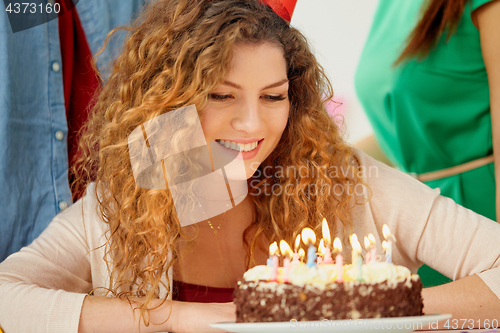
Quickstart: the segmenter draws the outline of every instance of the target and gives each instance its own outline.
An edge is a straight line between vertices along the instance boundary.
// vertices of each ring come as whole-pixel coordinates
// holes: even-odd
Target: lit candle
[[[306,255],[304,249],[300,248],[298,252],[301,264],[302,263],[303,263],[305,256]]]
[[[352,262],[354,262],[354,261],[358,255],[358,246],[356,245],[359,245],[358,239],[356,234],[351,234],[353,235],[350,235],[349,239],[353,249],[352,250]]]
[[[273,258],[273,265],[272,267],[273,269],[271,277],[271,281],[277,281],[278,270],[279,264],[279,259],[277,255],[274,255]]]
[[[299,248],[300,244],[300,234],[298,234],[295,241],[294,248],[293,259],[291,263],[294,264],[299,264],[300,262],[300,258],[298,252],[297,252]]]
[[[289,282],[289,273],[291,264],[290,259],[292,255],[292,253],[291,249],[285,240],[281,240],[280,243],[280,249],[281,253],[285,256],[283,263],[284,263],[284,282],[287,283]]]
[[[325,264],[329,264],[333,263],[330,245],[331,247],[331,238],[329,229],[328,224],[325,218],[324,218],[322,222],[322,231],[325,249],[324,253],[323,262]]]
[[[377,262],[377,258],[376,241],[374,235],[370,233],[368,236],[368,241],[369,239],[370,243],[372,246],[370,250],[370,259],[369,263],[375,263]]]
[[[382,243],[382,246],[385,252],[386,262],[388,263],[392,263],[392,249],[389,248],[389,244],[388,242],[384,240]]]
[[[305,264],[309,267],[312,267],[316,265],[316,250],[317,250],[314,244],[316,241],[316,237],[313,230],[309,228],[304,228],[302,231],[302,240],[307,247],[308,245],[307,259],[307,263]]]
[[[336,259],[336,263],[337,275],[336,282],[340,283],[344,282],[343,277],[343,258],[341,254],[342,250],[342,245],[340,240],[337,236],[334,241],[334,249],[336,253],[337,251]]]
[[[272,273],[270,281],[277,281],[277,277],[279,262],[278,256],[276,254],[277,250],[278,252],[278,247],[277,242],[275,242],[270,245],[270,259],[268,259],[268,264],[272,269]]]
[[[386,246],[384,249],[386,253],[386,262],[388,263],[392,263],[392,250],[393,242],[395,242],[396,241],[394,235],[392,235],[390,231],[388,226],[384,223],[382,231],[385,238],[387,242]]]
[[[357,279],[358,281],[362,281],[362,266],[363,262],[361,256],[361,246],[355,233],[350,236],[350,242],[353,249],[352,252],[352,264],[357,270]]]
[[[365,260],[365,264],[374,263],[378,260],[377,259],[376,246],[375,247],[376,242],[375,237],[370,233],[369,235],[364,237],[364,242],[367,252]]]
[[[272,267],[272,264],[273,256],[277,250],[278,249],[277,242],[275,242],[271,244],[269,248],[269,257],[267,261],[267,266]]]
[[[323,257],[325,252],[325,248],[323,239],[321,239],[318,247],[317,258],[317,264],[322,264],[323,262]]]
[[[368,264],[370,260],[371,255],[370,251],[371,247],[370,241],[369,240],[365,235],[364,240],[365,247],[367,251],[365,259],[365,264]]]

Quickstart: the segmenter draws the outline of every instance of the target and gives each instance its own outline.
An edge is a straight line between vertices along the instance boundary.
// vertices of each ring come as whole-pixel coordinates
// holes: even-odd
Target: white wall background
[[[325,69],[334,89],[336,99],[340,99],[344,103],[339,109],[345,116],[346,130],[345,137],[349,143],[353,143],[372,132],[371,128],[362,108],[357,99],[354,87],[354,74],[366,39],[371,25],[373,17],[378,0],[298,0],[292,20],[292,25],[300,30],[308,39],[320,63]]]

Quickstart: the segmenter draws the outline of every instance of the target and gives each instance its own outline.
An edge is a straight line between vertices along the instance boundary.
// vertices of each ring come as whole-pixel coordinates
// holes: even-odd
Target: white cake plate
[[[419,316],[372,319],[329,320],[317,321],[299,322],[295,321],[287,322],[257,323],[240,323],[228,322],[212,324],[209,326],[221,329],[227,332],[242,333],[288,333],[292,332],[301,333],[307,333],[311,332],[318,333],[322,332],[349,333],[369,333],[389,331],[395,333],[404,333],[411,332],[415,330],[430,330],[437,327],[437,322],[451,317],[451,314],[434,314]]]

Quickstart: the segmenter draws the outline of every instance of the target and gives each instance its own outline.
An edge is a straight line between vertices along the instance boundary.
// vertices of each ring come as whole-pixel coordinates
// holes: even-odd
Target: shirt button
[[[55,138],[59,141],[61,141],[64,137],[64,133],[61,131],[56,131],[55,136]]]
[[[55,61],[52,64],[52,70],[55,72],[59,72],[60,70],[60,66],[59,62]]]
[[[68,208],[68,203],[65,201],[60,201],[59,203],[59,207],[61,211],[66,210],[64,209]]]

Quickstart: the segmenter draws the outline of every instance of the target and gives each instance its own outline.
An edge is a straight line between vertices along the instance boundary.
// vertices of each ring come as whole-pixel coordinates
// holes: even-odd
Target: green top
[[[456,32],[446,43],[446,32],[438,44],[424,60],[411,59],[394,68],[394,63],[400,54],[410,33],[420,17],[423,0],[400,1],[380,0],[373,24],[356,73],[356,90],[374,130],[375,135],[383,150],[398,168],[406,172],[419,174],[448,168],[492,154],[492,135],[489,94],[487,75],[481,52],[479,33],[471,19],[471,11],[491,0],[472,0],[466,7]],[[441,194],[453,198],[456,202],[495,221],[495,191],[494,168],[492,164],[457,175],[426,183],[431,187],[441,189]]]

